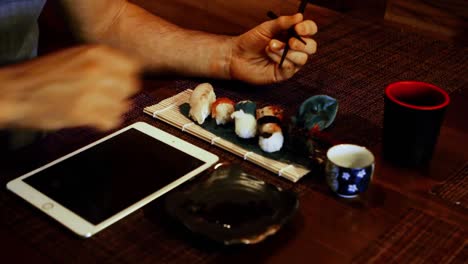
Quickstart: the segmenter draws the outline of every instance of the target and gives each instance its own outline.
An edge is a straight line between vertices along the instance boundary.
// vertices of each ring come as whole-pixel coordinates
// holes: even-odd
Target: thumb
[[[300,12],[296,14],[291,16],[283,16],[279,17],[276,19],[262,23],[260,26],[268,35],[272,36],[276,35],[281,32],[288,29],[303,20],[303,16]]]

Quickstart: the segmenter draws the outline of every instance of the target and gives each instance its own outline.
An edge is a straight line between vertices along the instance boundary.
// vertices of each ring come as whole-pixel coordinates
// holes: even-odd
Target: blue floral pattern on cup
[[[334,175],[336,175],[334,179],[331,179],[332,183],[332,190],[341,196],[347,197],[351,197],[355,196],[359,193],[366,191],[372,178],[372,173],[374,169],[374,165],[369,166],[365,168],[356,169],[342,168],[335,165],[335,171]]]

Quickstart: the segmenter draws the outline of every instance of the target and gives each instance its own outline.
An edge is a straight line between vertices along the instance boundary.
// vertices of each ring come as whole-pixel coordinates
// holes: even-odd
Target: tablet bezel
[[[137,122],[119,130],[107,136],[77,150],[28,173],[21,176],[7,183],[7,188],[25,200],[53,218],[78,235],[86,238],[93,235],[126,216],[195,176],[215,164],[219,159],[217,156],[205,150],[179,138],[161,130],[144,122]],[[71,157],[76,155],[132,128],[139,131],[190,155],[205,163],[179,178],[135,203],[96,225],[89,222],[77,214],[68,209],[25,182],[24,179],[33,175]]]

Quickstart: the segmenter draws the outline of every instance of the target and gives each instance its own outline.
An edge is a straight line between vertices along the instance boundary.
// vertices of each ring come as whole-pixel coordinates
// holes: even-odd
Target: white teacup
[[[374,170],[374,163],[375,159],[373,154],[366,148],[361,146],[350,144],[341,144],[331,147],[327,152],[326,177],[329,186],[338,196],[346,198],[352,198],[367,190],[369,183],[371,182]]]

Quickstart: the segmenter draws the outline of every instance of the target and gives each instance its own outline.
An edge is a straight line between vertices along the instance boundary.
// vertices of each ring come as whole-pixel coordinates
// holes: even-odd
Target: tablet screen
[[[204,164],[204,162],[133,128],[90,148],[24,179],[27,183],[91,223],[96,225],[181,177],[191,171]]]

